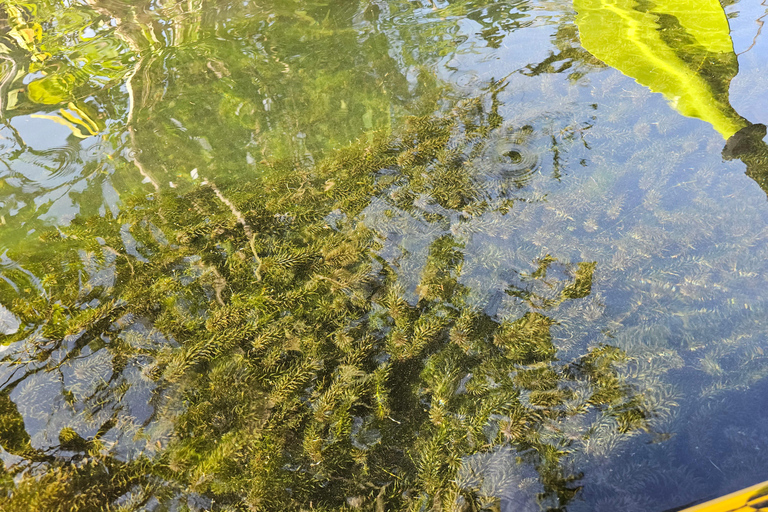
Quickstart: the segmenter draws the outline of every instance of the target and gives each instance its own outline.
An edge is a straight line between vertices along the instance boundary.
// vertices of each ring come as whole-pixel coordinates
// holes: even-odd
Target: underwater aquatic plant
[[[28,503],[50,508],[53,499],[84,510],[121,504],[130,509],[153,499],[166,503],[207,499],[210,506],[271,510],[306,506],[310,503],[334,509],[347,503],[379,507],[463,506],[502,498],[474,493],[456,478],[468,456],[510,447],[521,452],[540,475],[547,502],[565,504],[576,494],[576,475],[561,463],[587,431],[558,435],[556,425],[572,416],[615,417],[618,433],[648,428],[641,398],[616,373],[623,351],[600,345],[571,360],[559,361],[547,311],[590,298],[596,263],[539,259],[530,270],[509,268],[497,253],[479,254],[467,261],[464,241],[452,234],[451,226],[501,218],[526,182],[478,169],[490,145],[521,134],[495,122],[501,84],[491,91],[491,111],[480,100],[464,102],[447,117],[414,117],[394,136],[358,142],[312,167],[270,171],[259,183],[202,185],[182,194],[167,193],[127,201],[120,215],[77,219],[68,227],[42,234],[43,241],[58,257],[27,257],[25,267],[42,276],[43,295],[30,289],[24,300],[0,298],[21,323],[3,360],[20,368],[5,393],[37,393],[36,377],[61,374],[59,395],[51,394],[48,408],[74,407],[75,415],[61,426],[50,450],[32,449],[19,427],[2,438],[4,449],[23,459],[5,474],[17,474],[38,458],[37,475],[6,486],[6,506]],[[503,276],[501,295],[483,298],[461,281],[479,271]],[[72,495],[85,479],[107,487],[76,498]],[[398,242],[398,218],[415,245],[408,250]],[[8,425],[19,425],[19,413],[8,399]],[[148,396],[153,413],[143,413],[134,402]],[[523,127],[522,147],[535,130]]]

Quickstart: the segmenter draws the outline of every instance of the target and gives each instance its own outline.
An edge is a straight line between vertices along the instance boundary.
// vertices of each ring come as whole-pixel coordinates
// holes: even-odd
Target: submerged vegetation
[[[33,450],[24,429],[8,428],[2,438],[5,450],[28,460],[10,473],[27,475],[8,489],[7,508],[90,510],[120,501],[141,507],[151,498],[165,502],[193,492],[219,507],[272,510],[340,507],[390,509],[433,507],[474,510],[499,504],[465,457],[511,449],[506,456],[539,471],[542,500],[553,508],[566,504],[576,491],[578,475],[563,462],[574,442],[589,437],[589,425],[602,424],[627,435],[647,428],[645,403],[615,370],[627,357],[616,347],[597,345],[573,360],[558,361],[547,310],[590,296],[595,262],[563,262],[546,256],[532,270],[499,267],[497,272],[516,275],[505,292],[527,312],[511,318],[490,313],[461,281],[462,242],[441,226],[452,221],[467,222],[489,210],[510,209],[522,184],[517,174],[504,172],[494,180],[473,164],[499,125],[499,115],[476,100],[456,108],[447,118],[414,117],[398,135],[354,144],[313,168],[275,169],[255,184],[233,187],[203,181],[185,195],[162,193],[126,204],[120,215],[79,220],[42,236],[60,257],[29,261],[26,268],[41,276],[42,294],[32,282],[26,295],[3,301],[22,324],[14,338],[29,359],[5,387],[6,396],[25,386],[42,373],[60,374],[62,399],[72,407],[72,423],[60,429],[56,450]],[[364,221],[370,208],[382,209],[386,217],[407,213],[434,232],[415,289],[400,278],[396,263],[380,255],[385,240]],[[142,389],[152,389],[154,413],[144,418],[133,402]],[[559,434],[556,426],[570,417],[590,418],[581,429]],[[8,399],[1,425],[20,425],[19,413]],[[112,367],[110,378],[98,381],[104,362]],[[125,439],[115,440],[108,434],[118,427]],[[433,198],[427,207],[418,204],[425,195]],[[119,451],[131,444],[129,461]],[[79,493],[85,479],[93,492]]]

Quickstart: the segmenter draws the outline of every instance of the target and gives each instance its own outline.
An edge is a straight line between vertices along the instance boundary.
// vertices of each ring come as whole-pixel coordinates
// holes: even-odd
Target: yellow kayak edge
[[[680,512],[754,512],[760,510],[768,510],[768,481],[766,481],[755,485],[718,498],[692,507],[681,510]]]

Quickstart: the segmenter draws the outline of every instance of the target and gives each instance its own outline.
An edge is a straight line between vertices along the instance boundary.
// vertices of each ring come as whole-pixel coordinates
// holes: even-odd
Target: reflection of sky
[[[11,128],[0,128],[0,134],[4,143],[0,148],[0,158],[6,165],[0,168],[0,213],[4,220],[0,225],[3,235],[0,239],[0,249],[9,249],[22,238],[46,225],[66,225],[80,213],[85,199],[82,194],[97,186],[93,200],[103,203],[105,208],[117,214],[117,193],[109,182],[109,172],[93,172],[99,168],[104,169],[104,152],[109,149],[102,144],[100,135],[80,140],[73,136],[70,128],[49,120],[26,115],[14,117],[9,121]],[[88,209],[92,211],[98,207],[98,203]]]
[[[525,24],[525,28],[506,33],[498,49],[487,46],[481,35],[482,26],[474,20],[465,19],[458,22],[459,32],[458,39],[462,36],[466,37],[466,41],[460,44],[455,55],[449,55],[442,60],[438,68],[439,77],[462,91],[477,91],[491,79],[499,80],[519,70],[532,63],[540,62],[546,58],[553,49],[551,40],[557,28],[557,24],[541,11],[529,11],[520,21]]]
[[[67,145],[67,139],[72,133],[70,129],[63,125],[55,123],[48,119],[35,118],[29,115],[13,117],[10,121],[11,125],[17,129],[21,137],[30,148],[36,150],[48,150]]]
[[[110,345],[92,351],[89,345],[78,351],[74,350],[78,338],[84,334],[65,337],[62,347],[52,353],[50,366],[35,370],[35,364],[23,368],[31,373],[11,391],[10,397],[15,402],[22,417],[33,448],[46,451],[59,446],[58,436],[62,429],[71,428],[83,438],[91,438],[110,420],[116,424],[101,438],[110,454],[127,460],[141,453],[153,453],[167,440],[171,423],[157,414],[152,400],[158,383],[146,373],[154,360],[148,353],[167,345],[168,341],[157,331],[132,318],[126,318],[127,324],[119,335],[120,342],[128,344],[137,351],[125,360],[114,361]],[[29,346],[24,340],[12,345],[4,355],[8,356],[13,353],[20,359]],[[8,377],[17,366],[1,363],[0,376]],[[126,348],[120,347],[119,352],[124,357]],[[15,377],[21,376],[21,372],[16,372]]]
[[[726,8],[726,12],[731,16],[729,22],[735,51],[739,57],[739,73],[731,84],[731,104],[739,112],[754,123],[768,124],[768,75],[766,75],[766,57],[768,53],[768,27],[763,26],[762,32],[758,35],[761,27],[757,21],[762,17],[762,21],[768,25],[768,7],[755,1],[742,1]]]
[[[17,317],[1,304],[0,305],[0,334],[5,335],[9,335],[15,333],[18,329],[20,325],[20,322]],[[0,346],[0,351],[2,351],[4,347]]]
[[[543,509],[542,504],[538,503],[536,497],[545,491],[533,464],[521,460],[521,454],[508,447],[501,447],[487,453],[478,453],[463,459],[456,480],[457,485],[467,492],[476,492],[481,496],[496,497],[500,498],[498,508],[501,512],[537,512]],[[493,499],[489,499],[489,503],[493,503]],[[555,506],[554,502],[547,505]]]

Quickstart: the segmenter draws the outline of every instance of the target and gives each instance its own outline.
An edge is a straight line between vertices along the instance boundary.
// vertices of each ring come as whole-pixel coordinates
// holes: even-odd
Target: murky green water
[[[768,388],[768,148],[762,123],[768,123],[768,36],[761,31],[768,9],[756,0],[731,3],[676,1],[464,1],[276,2],[87,0],[80,2],[0,1],[0,441],[0,510],[335,510],[664,511],[768,479],[766,403]]]

